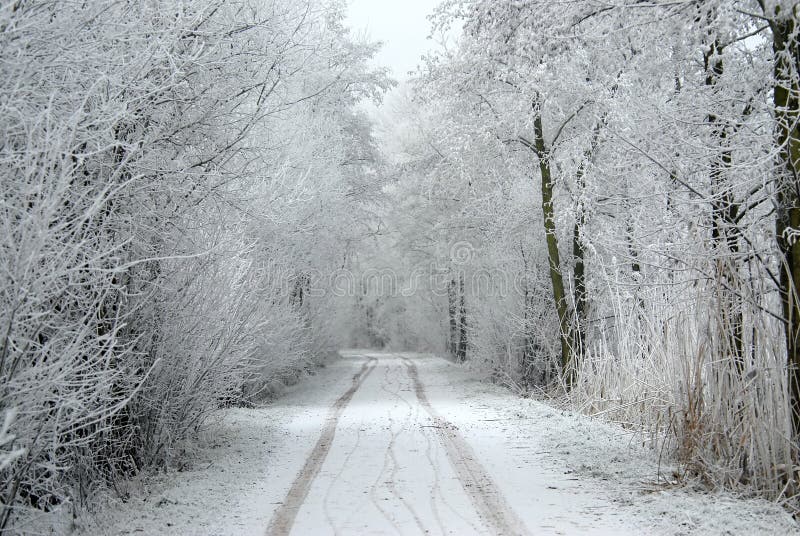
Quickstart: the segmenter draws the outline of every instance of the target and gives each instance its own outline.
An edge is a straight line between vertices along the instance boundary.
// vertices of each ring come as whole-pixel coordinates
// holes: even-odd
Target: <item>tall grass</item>
[[[720,296],[716,289],[689,283],[668,288],[651,288],[635,299],[618,292],[613,293],[613,316],[595,331],[594,341],[578,364],[575,384],[567,395],[570,402],[584,413],[603,417],[642,434],[643,440],[661,451],[674,454],[681,465],[684,478],[697,478],[712,488],[722,487],[754,492],[796,506],[797,482],[793,473],[786,369],[782,325],[761,310],[766,298],[752,294],[745,297],[742,317],[744,330],[742,366],[738,367],[726,341],[731,327],[719,308]]]

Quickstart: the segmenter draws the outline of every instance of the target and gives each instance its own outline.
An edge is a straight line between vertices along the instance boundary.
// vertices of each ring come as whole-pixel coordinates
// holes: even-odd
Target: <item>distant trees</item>
[[[439,235],[427,235],[424,248],[433,254],[460,240],[474,244],[476,253],[466,267],[468,351],[472,359],[485,360],[498,378],[522,388],[546,384],[556,371],[574,403],[589,413],[599,413],[639,429],[676,449],[688,472],[724,486],[750,486],[774,497],[794,493],[798,485],[781,471],[797,462],[800,419],[797,343],[800,312],[796,307],[794,212],[798,204],[793,151],[798,109],[797,7],[789,2],[718,0],[699,2],[576,2],[452,0],[442,3],[433,20],[437,35],[458,27],[457,41],[430,57],[414,86],[421,117],[428,116],[414,141],[406,140],[405,168],[422,163],[413,177],[400,176],[394,191],[398,204],[411,197],[428,200],[406,208],[422,216],[447,199],[448,218]],[[396,221],[406,245],[422,235],[404,219]],[[495,288],[471,285],[471,273],[494,273]],[[434,308],[447,315],[446,296]]]
[[[27,508],[46,510],[84,497],[96,486],[148,466],[169,463],[184,442],[219,404],[247,400],[306,366],[335,342],[334,301],[313,291],[300,302],[289,291],[308,271],[328,271],[346,255],[349,227],[369,195],[371,142],[367,121],[352,108],[362,97],[377,97],[389,84],[384,74],[366,66],[375,47],[355,42],[343,25],[342,6],[312,1],[209,1],[191,3],[7,2],[0,6],[0,402],[4,423],[0,437],[0,529],[23,520]]]

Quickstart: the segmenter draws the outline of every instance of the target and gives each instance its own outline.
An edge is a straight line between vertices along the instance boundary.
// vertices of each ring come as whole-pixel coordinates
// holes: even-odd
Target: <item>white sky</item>
[[[426,39],[429,33],[429,23],[427,17],[433,10],[440,0],[350,0],[348,24],[356,32],[365,30],[372,40],[384,42],[384,47],[377,57],[376,62],[391,68],[393,77],[399,81],[406,80],[408,71],[415,70],[416,66],[422,62],[418,58],[433,46],[433,42]]]

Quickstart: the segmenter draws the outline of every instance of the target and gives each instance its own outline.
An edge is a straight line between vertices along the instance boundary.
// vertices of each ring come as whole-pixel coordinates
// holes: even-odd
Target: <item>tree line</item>
[[[798,297],[800,206],[800,53],[797,2],[769,0],[641,1],[543,1],[445,0],[432,16],[432,33],[446,44],[428,56],[381,135],[392,165],[387,231],[373,258],[390,259],[398,266],[451,275],[449,296],[422,291],[411,297],[364,294],[373,315],[384,319],[374,327],[398,347],[424,346],[485,365],[495,378],[524,392],[560,392],[576,409],[615,420],[681,460],[683,476],[709,485],[751,490],[796,506],[800,428],[800,311]],[[510,293],[469,283],[487,271],[520,282]],[[475,248],[470,260],[454,259],[452,245],[466,241]],[[410,327],[410,334],[391,331],[398,322]]]
[[[352,36],[345,26],[342,2],[223,0],[145,2],[16,0],[0,4],[0,466],[0,530],[23,527],[26,514],[69,505],[80,507],[93,492],[137,472],[177,463],[191,446],[195,431],[222,405],[253,403],[341,344],[337,313],[342,305],[328,296],[309,291],[308,272],[333,270],[362,229],[367,200],[377,189],[368,120],[354,105],[365,98],[377,98],[390,84],[385,72],[368,64],[377,47]]]

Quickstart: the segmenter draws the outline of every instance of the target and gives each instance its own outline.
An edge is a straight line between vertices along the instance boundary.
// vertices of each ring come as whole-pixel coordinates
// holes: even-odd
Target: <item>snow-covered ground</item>
[[[524,399],[480,379],[477,374],[433,356],[350,351],[264,408],[226,410],[221,423],[213,428],[190,469],[148,480],[128,502],[113,501],[91,518],[79,518],[77,533],[89,535],[142,534],[230,535],[409,534],[800,534],[790,516],[769,502],[656,485],[658,455],[638,446],[631,437],[612,425],[563,412],[536,401]]]

